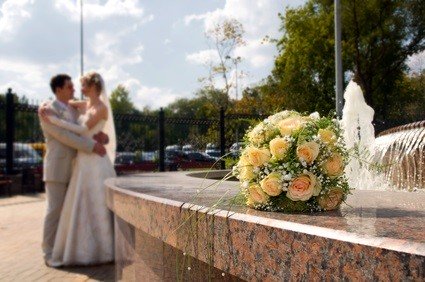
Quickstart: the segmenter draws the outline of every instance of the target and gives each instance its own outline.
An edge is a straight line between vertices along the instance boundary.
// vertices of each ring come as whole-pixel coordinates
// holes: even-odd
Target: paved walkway
[[[17,196],[4,198],[0,197],[0,281],[114,281],[114,267],[112,264],[94,267],[78,267],[57,269],[46,267],[42,256],[41,247],[42,229],[45,206],[44,194],[37,194],[33,195]]]

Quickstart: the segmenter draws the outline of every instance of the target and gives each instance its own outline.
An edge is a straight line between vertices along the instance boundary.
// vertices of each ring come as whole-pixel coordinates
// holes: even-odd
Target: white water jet
[[[350,81],[346,88],[344,95],[345,104],[343,110],[343,115],[341,123],[344,130],[344,138],[351,155],[354,156],[356,150],[359,154],[355,157],[351,157],[349,162],[345,170],[350,187],[357,189],[368,190],[386,190],[390,189],[389,183],[384,180],[383,176],[368,168],[375,151],[375,134],[374,127],[372,123],[374,115],[374,111],[370,106],[366,104],[363,93],[359,85],[352,81]]]

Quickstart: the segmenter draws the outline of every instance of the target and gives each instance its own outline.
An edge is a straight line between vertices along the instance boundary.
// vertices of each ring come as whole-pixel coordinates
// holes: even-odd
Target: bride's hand
[[[45,105],[43,105],[39,107],[38,113],[39,117],[43,119],[44,122],[49,123],[50,123],[49,117],[50,115],[54,115],[53,111],[52,111]]]

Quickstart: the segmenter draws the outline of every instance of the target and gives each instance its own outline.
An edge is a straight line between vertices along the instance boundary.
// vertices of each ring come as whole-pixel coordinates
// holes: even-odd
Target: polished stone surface
[[[123,240],[134,241],[141,236],[139,248],[134,242],[129,251],[139,255],[155,251],[143,245],[151,237],[169,246],[177,253],[185,253],[228,274],[245,280],[282,279],[307,279],[323,277],[327,280],[353,279],[382,280],[425,279],[425,192],[371,191],[354,191],[339,211],[310,214],[287,214],[257,211],[244,207],[221,203],[214,209],[204,207],[230,198],[238,192],[237,182],[227,181],[220,184],[216,181],[186,176],[187,172],[172,173],[158,173],[134,175],[130,177],[111,179],[107,181],[109,206],[119,218],[116,229],[128,231],[117,231],[117,250]],[[142,267],[134,261],[118,269]],[[116,260],[119,264],[127,259],[123,257]],[[148,269],[156,269],[155,264]]]

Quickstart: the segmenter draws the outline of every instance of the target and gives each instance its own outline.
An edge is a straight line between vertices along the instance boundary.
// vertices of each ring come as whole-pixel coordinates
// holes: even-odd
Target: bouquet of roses
[[[233,173],[240,181],[242,193],[248,206],[259,210],[294,212],[310,212],[337,209],[350,191],[344,172],[345,166],[348,160],[348,155],[342,136],[342,131],[337,120],[326,117],[320,117],[318,113],[305,116],[293,111],[284,111],[268,117],[246,133],[245,138],[245,145],[238,162],[233,168]]]

